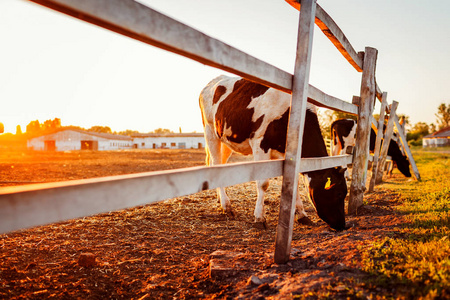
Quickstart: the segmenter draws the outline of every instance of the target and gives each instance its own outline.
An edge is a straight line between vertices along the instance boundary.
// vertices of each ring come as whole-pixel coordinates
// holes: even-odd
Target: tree
[[[111,134],[112,132],[111,128],[107,126],[92,126],[88,131],[96,132],[101,133],[107,133]]]
[[[350,119],[357,120],[357,116],[354,116],[347,113],[326,109],[323,111],[319,110],[318,113],[318,117],[321,130],[322,134],[325,139],[330,139],[331,133],[331,125],[335,120],[344,119]]]
[[[410,123],[409,116],[403,114],[399,114],[397,115],[399,120],[400,126],[401,124],[404,128],[406,132],[408,129],[409,126],[410,128]]]
[[[56,118],[52,120],[50,119],[45,121],[41,126],[43,130],[51,130],[56,129],[61,127],[61,120],[60,118]]]
[[[34,120],[36,121],[31,121],[26,127],[26,132],[29,134],[35,134],[40,132],[41,130],[41,125],[39,121],[40,120]]]
[[[435,114],[436,118],[437,116],[438,130],[440,130],[446,127],[450,126],[450,104],[448,105],[444,104],[446,103],[441,103],[438,108],[438,113]]]
[[[430,126],[427,124],[423,122],[417,122],[407,134],[407,139],[408,141],[412,140],[416,142],[417,144],[421,144],[421,142],[422,138],[430,133]]]
[[[430,133],[433,133],[437,131],[436,125],[433,123],[432,122],[429,126],[431,127],[429,127],[430,129]]]
[[[139,134],[139,131],[127,129],[128,130],[122,131],[120,131],[116,134],[122,135],[131,136],[135,134]]]
[[[169,129],[161,128],[157,128],[159,129],[155,129],[153,132],[153,133],[162,134],[172,133],[174,132]]]
[[[22,133],[21,127],[22,126],[18,125],[16,127],[16,135],[21,135]]]

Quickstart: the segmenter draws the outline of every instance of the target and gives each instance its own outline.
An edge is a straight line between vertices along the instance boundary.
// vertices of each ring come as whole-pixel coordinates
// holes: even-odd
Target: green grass
[[[423,181],[389,182],[383,184],[382,188],[391,189],[399,193],[404,200],[403,204],[398,208],[404,215],[406,221],[404,226],[399,228],[399,233],[392,237],[386,237],[363,250],[363,269],[373,275],[371,283],[385,288],[393,293],[388,297],[435,299],[450,299],[450,158],[450,148],[433,150],[414,149],[413,154]]]

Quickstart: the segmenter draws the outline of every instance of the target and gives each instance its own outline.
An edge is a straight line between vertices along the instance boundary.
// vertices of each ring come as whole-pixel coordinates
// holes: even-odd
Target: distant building
[[[450,146],[450,126],[431,134],[426,136],[424,136],[422,141],[423,147],[433,147]]]
[[[157,134],[136,134],[131,137],[113,134],[109,134],[93,132],[77,129],[61,129],[38,137],[30,138],[27,142],[28,149],[35,150],[60,151],[81,150],[106,150],[137,149],[202,149],[206,145],[203,133]]]
[[[59,151],[78,150],[109,150],[132,149],[132,138],[128,136],[93,132],[77,129],[62,129],[51,133],[29,139],[27,142],[28,149],[35,150]]]
[[[200,149],[204,148],[205,144],[204,133],[179,133],[161,134],[149,133],[147,134],[138,134],[132,135],[133,141],[133,148],[144,149]]]

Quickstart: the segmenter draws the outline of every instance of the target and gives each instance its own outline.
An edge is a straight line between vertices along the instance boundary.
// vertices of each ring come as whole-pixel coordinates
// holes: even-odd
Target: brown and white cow
[[[284,158],[291,96],[280,91],[240,78],[221,76],[211,81],[202,91],[200,95],[200,102],[206,142],[207,164],[217,165],[226,163],[233,151],[246,155],[253,154],[255,160],[263,160]],[[308,197],[314,205],[319,217],[336,230],[345,230],[345,220],[344,201],[347,194],[347,187],[344,175],[345,168],[337,167],[303,174],[309,190]],[[325,144],[320,129],[314,105],[307,105],[302,151],[302,157],[317,157],[328,156]],[[268,180],[257,182],[257,199],[254,212],[256,222],[265,224],[264,209],[264,194],[268,186]],[[223,187],[217,189],[221,205],[225,212],[233,214],[230,200]],[[304,210],[301,198],[297,195],[296,206],[300,224],[310,222]]]
[[[355,144],[356,121],[351,119],[340,119],[333,122],[331,126],[331,135],[332,139],[331,148],[331,155],[350,154]],[[410,169],[409,168],[410,164],[406,156],[402,153],[398,144],[391,138],[389,145],[387,155],[391,156],[392,159],[401,173],[406,177],[411,177]],[[370,140],[370,151],[373,152],[375,148],[376,136],[375,130],[371,129]]]

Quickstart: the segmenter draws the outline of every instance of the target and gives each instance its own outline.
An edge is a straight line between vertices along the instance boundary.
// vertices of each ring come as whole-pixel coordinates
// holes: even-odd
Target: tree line
[[[10,139],[14,138],[21,139],[26,139],[52,132],[56,130],[65,129],[77,129],[101,133],[113,134],[130,136],[141,133],[135,130],[116,131],[112,131],[110,127],[97,125],[87,129],[77,126],[72,125],[68,126],[62,126],[60,118],[48,119],[42,123],[38,120],[31,121],[26,127],[26,133],[22,132],[20,125],[17,125],[15,138],[12,134],[3,134],[1,139]],[[422,145],[422,138],[425,136],[450,126],[450,104],[440,103],[435,114],[436,120],[436,124],[432,123],[428,124],[424,122],[419,122],[413,125],[410,124],[409,117],[405,115],[399,115],[400,118],[403,119],[407,129],[407,140],[412,145]],[[325,138],[330,138],[330,129],[332,122],[338,119],[347,118],[355,119],[357,117],[337,111],[327,110],[319,114],[319,120],[321,124],[322,133]],[[174,132],[165,128],[158,128],[148,133],[166,134]],[[0,123],[0,133],[2,133],[4,128],[2,123]],[[378,121],[378,115],[374,116]]]

